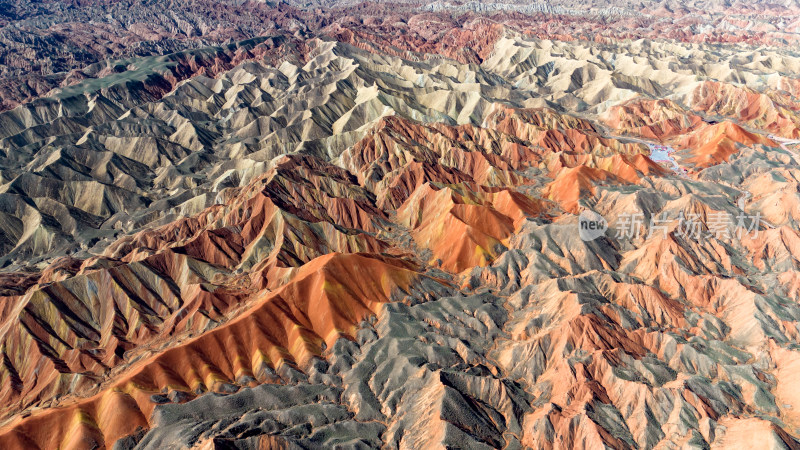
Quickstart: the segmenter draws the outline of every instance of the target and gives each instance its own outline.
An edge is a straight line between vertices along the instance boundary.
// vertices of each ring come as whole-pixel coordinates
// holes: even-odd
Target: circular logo
[[[578,220],[579,233],[580,237],[583,241],[591,241],[605,234],[605,232],[608,228],[608,223],[604,217],[593,211],[586,209],[580,213]]]

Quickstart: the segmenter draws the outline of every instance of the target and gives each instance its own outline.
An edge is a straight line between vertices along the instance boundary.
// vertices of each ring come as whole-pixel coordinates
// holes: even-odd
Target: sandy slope
[[[347,447],[428,448],[647,448],[764,446],[797,449],[800,430],[795,382],[800,340],[800,168],[786,141],[800,136],[797,72],[800,58],[790,50],[672,40],[540,39],[515,27],[470,16],[460,23],[438,22],[443,38],[425,27],[441,17],[417,11],[401,25],[418,31],[407,36],[385,33],[388,23],[328,26],[320,35],[286,34],[197,53],[142,60],[116,74],[83,81],[0,114],[0,399],[2,448],[290,448]],[[650,160],[645,142],[666,142],[689,173],[684,178]],[[586,209],[602,214],[612,227],[596,240],[581,241],[577,216]],[[750,231],[723,228],[745,215]],[[658,14],[671,18],[678,6],[666,2]],[[474,53],[458,52],[453,46],[474,43]]]

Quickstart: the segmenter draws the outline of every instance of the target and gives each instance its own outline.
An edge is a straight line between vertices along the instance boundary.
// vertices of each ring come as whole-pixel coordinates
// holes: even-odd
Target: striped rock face
[[[0,11],[0,343],[0,449],[327,448],[800,448],[800,66],[798,4],[702,2],[635,5],[623,2],[489,3],[280,3],[189,0],[156,6],[142,0],[16,4]]]

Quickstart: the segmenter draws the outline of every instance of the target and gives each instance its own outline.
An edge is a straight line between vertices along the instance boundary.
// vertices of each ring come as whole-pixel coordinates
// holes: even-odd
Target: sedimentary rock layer
[[[665,1],[639,20],[627,15],[634,9],[563,4],[538,16],[514,3],[497,4],[502,13],[476,14],[474,4],[427,5],[361,5],[345,9],[227,3],[209,23],[186,21],[188,6],[155,21],[107,31],[123,42],[163,42],[142,54],[122,45],[109,54],[91,53],[91,64],[66,63],[39,91],[6,95],[0,125],[0,448],[567,448],[800,447],[797,382],[800,306],[800,105],[800,56],[790,47],[793,5],[769,7],[763,15],[744,4],[679,6]],[[81,20],[68,15],[47,29],[40,26],[59,6],[45,1],[36,15],[16,5],[12,13],[37,36],[52,35]],[[124,2],[81,5],[72,13],[120,8]],[[95,46],[74,29],[69,47]],[[710,15],[694,22],[685,17],[700,7]],[[8,26],[0,31],[0,40],[14,38]]]

